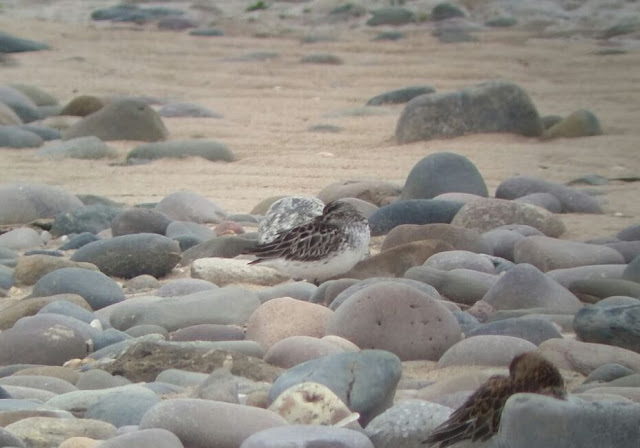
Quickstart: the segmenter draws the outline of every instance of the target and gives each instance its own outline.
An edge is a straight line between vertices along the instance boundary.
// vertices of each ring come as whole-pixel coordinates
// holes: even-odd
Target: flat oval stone
[[[117,435],[99,443],[101,448],[129,448],[133,447],[142,448],[183,448],[181,441],[175,434],[167,430],[159,428],[139,430],[128,432]]]
[[[526,316],[518,318],[509,318],[497,321],[490,322],[479,326],[467,332],[465,336],[470,337],[481,335],[496,335],[517,337],[528,341],[536,345],[538,345],[548,339],[557,338],[562,338],[562,334],[556,326],[551,320],[539,317],[529,317]]]
[[[373,448],[374,446],[366,435],[354,430],[329,426],[307,425],[288,425],[264,430],[252,435],[243,442],[240,448],[279,448],[286,446],[289,448],[303,448],[312,446],[318,448]]]
[[[51,229],[51,233],[56,236],[67,235],[78,233],[89,232],[95,234],[99,233],[109,228],[112,220],[121,210],[121,208],[102,204],[95,204],[93,205],[83,206],[70,211],[57,214],[54,221]]]
[[[221,223],[228,214],[216,204],[198,193],[186,191],[181,191],[172,193],[166,196],[156,205],[155,210],[159,211],[173,220],[184,221],[189,221],[199,223]]]
[[[552,362],[560,369],[577,371],[583,375],[588,375],[594,370],[602,365],[609,363],[617,363],[636,371],[640,371],[640,354],[623,348],[603,344],[582,342],[566,338],[564,339],[550,339],[539,345],[539,353]]]
[[[456,269],[449,271],[445,271],[422,265],[412,268],[405,272],[405,278],[419,281],[432,286],[443,296],[457,303],[472,305],[479,300],[481,300],[492,287],[498,281],[499,277],[494,275],[461,269]]]
[[[107,439],[114,436],[116,432],[116,428],[112,425],[108,423],[96,420],[87,419],[40,417],[29,417],[8,425],[5,429],[23,440],[41,440],[46,441],[46,444],[29,446],[48,447],[58,446],[63,442],[68,439],[75,436],[83,436],[98,440],[103,439]]]
[[[160,398],[154,394],[142,393],[138,393],[131,390],[111,393],[99,399],[87,407],[84,418],[99,420],[113,424],[117,428],[130,425],[138,425],[146,412],[155,405],[161,402]]]
[[[414,225],[406,224],[408,225],[400,225],[389,231],[382,244],[381,250],[384,251],[397,246],[418,240],[435,239],[444,241],[451,245],[454,249],[493,255],[493,250],[484,240],[482,236],[477,232],[448,224],[436,224]]]
[[[209,161],[219,161],[232,162],[236,158],[232,151],[224,144],[220,142],[212,140],[180,140],[174,141],[149,143],[138,146],[132,149],[127,155],[127,161],[136,160],[154,160],[164,158],[173,158],[200,157]]]
[[[0,247],[15,250],[23,250],[41,247],[45,244],[37,231],[28,227],[23,227],[8,231],[0,236]]]
[[[581,341],[617,346],[640,353],[640,304],[636,305],[616,306],[587,306],[576,313],[573,324],[577,336]]]
[[[619,264],[609,264],[605,265],[597,265],[579,266],[571,268],[565,268],[549,270],[545,274],[566,288],[568,288],[575,280],[606,278],[622,278],[627,265]]]
[[[484,335],[467,338],[454,345],[442,355],[438,362],[438,367],[469,365],[504,366],[508,366],[514,357],[522,353],[537,350],[536,346],[530,342],[520,338],[508,336]]]
[[[153,209],[137,208],[133,208],[121,212],[115,216],[111,223],[112,234],[114,237],[124,235],[140,233],[152,233],[162,235],[166,232],[171,220],[163,214]]]

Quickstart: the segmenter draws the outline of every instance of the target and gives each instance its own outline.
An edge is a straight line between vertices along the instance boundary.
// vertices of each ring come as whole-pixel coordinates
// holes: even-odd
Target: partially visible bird
[[[509,368],[509,376],[496,375],[491,377],[472,395],[468,398],[464,404],[450,415],[449,419],[435,429],[423,443],[429,446],[444,448],[464,440],[479,441],[486,441],[497,433],[500,425],[502,411],[507,400],[513,394],[526,392],[547,395],[560,399],[565,399],[566,393],[563,379],[557,368],[550,362],[535,352],[526,352],[515,357],[512,361]]]
[[[368,254],[370,238],[370,229],[367,219],[351,204],[339,200],[329,203],[324,207],[322,215],[316,217],[306,223],[280,233],[271,241],[249,249],[245,253],[256,255],[258,259],[249,264],[260,263],[277,269],[296,279],[304,279],[317,284],[325,280],[347,272]]]

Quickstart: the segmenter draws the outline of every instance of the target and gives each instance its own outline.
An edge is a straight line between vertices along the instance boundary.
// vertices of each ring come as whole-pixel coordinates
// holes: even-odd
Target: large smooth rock
[[[571,268],[557,269],[547,271],[545,274],[563,286],[567,288],[576,280],[593,279],[605,279],[609,278],[614,279],[618,279],[622,277],[627,266],[622,264],[613,264],[609,265],[598,265],[580,266]]]
[[[140,429],[160,428],[169,430],[179,438],[184,445],[193,448],[230,447],[239,447],[246,438],[262,430],[279,426],[283,426],[288,423],[279,416],[266,410],[253,407],[214,401],[183,398],[179,398],[165,401],[151,408],[144,416],[139,425]]]
[[[136,392],[131,390],[110,393],[92,403],[87,407],[84,418],[94,419],[110,423],[118,428],[131,425],[138,425],[146,412],[162,400],[153,393],[143,392]]]
[[[351,180],[330,184],[323,188],[316,196],[325,203],[344,198],[356,198],[368,202],[377,206],[387,205],[400,195],[402,187],[388,182],[371,180],[360,180],[362,181]]]
[[[380,349],[389,351],[395,354],[402,360],[413,360],[418,359],[437,360],[450,347],[461,339],[461,330],[455,317],[440,301],[410,286],[397,283],[377,283],[355,293],[339,306],[329,320],[326,329],[327,334],[337,335],[353,342],[361,348]]]
[[[581,341],[611,345],[631,350],[640,353],[640,304],[637,305],[609,306],[587,306],[580,310],[575,316],[573,323],[576,334]]]
[[[397,226],[404,224],[415,224],[450,223],[462,207],[463,203],[451,201],[428,199],[413,199],[400,201],[381,207],[369,217],[369,221],[372,236],[384,235]]]
[[[213,202],[198,193],[186,191],[181,191],[167,195],[156,205],[155,210],[159,211],[173,220],[188,221],[199,223],[219,223],[227,216],[226,212]]]
[[[120,207],[116,207],[102,204],[94,204],[80,207],[70,211],[57,214],[52,226],[51,232],[54,236],[58,236],[88,232],[93,234],[97,234],[109,228],[114,217],[121,211]]]
[[[314,425],[290,425],[263,430],[251,436],[243,442],[240,448],[281,448],[285,446],[288,448],[304,448],[308,447],[325,448],[374,448],[374,446],[367,436],[357,431],[344,428]]]
[[[78,198],[59,187],[54,187],[43,184],[33,183],[10,183],[0,185],[0,224],[14,224],[27,223],[37,219],[54,217],[57,213],[69,211],[84,206]]]
[[[341,353],[327,356],[302,363],[286,371],[275,381],[269,392],[269,402],[273,402],[280,394],[293,385],[305,382],[316,382],[329,387],[352,411],[361,413],[360,421],[363,425],[392,405],[396,387],[400,377],[402,368],[399,358],[391,353],[379,350],[365,350],[357,353]]]
[[[451,224],[480,232],[486,232],[501,226],[513,224],[519,224],[531,226],[539,230],[547,236],[558,237],[565,231],[565,225],[559,218],[546,210],[529,204],[497,199],[480,199],[466,203],[452,219]]]
[[[45,50],[50,48],[48,44],[28,39],[20,38],[5,32],[0,32],[0,52],[5,53],[23,52]]]
[[[37,254],[33,255],[20,257],[14,270],[14,278],[17,284],[26,285],[32,285],[45,275],[58,269],[67,268],[79,268],[97,271],[98,269],[95,265],[88,263],[76,262],[60,257],[56,257],[48,255],[42,255]]]
[[[281,340],[272,345],[267,351],[264,357],[265,362],[280,367],[287,369],[306,361],[337,353],[346,351],[333,342],[308,336],[292,336]]]
[[[582,342],[566,338],[564,339],[550,339],[539,345],[539,353],[552,362],[559,368],[566,370],[574,370],[584,375],[588,375],[594,370],[602,365],[609,363],[617,363],[636,371],[640,371],[640,354],[626,349],[602,344]]]
[[[208,290],[194,293],[184,296],[163,298],[155,300],[137,302],[126,302],[114,308],[110,316],[110,322],[115,329],[123,330],[140,325],[155,325],[160,326],[171,332],[188,326],[200,324],[234,324],[243,325],[256,308],[261,304],[255,293],[235,287]]]
[[[40,147],[45,141],[37,134],[16,126],[0,126],[0,147],[17,148],[31,148]]]
[[[97,137],[94,136],[80,137],[60,142],[50,143],[44,146],[37,151],[35,155],[60,159],[64,158],[85,159],[113,158],[117,156],[117,152],[114,148],[110,147]]]
[[[324,306],[286,297],[272,299],[262,304],[253,312],[246,323],[246,338],[258,342],[266,351],[277,342],[292,336],[307,336],[319,338],[325,335],[325,328],[330,319],[333,312]]]
[[[116,428],[111,424],[97,420],[68,418],[34,417],[30,417],[18,421],[7,426],[7,430],[24,441],[29,448],[56,448],[63,442],[69,438],[83,436],[98,440],[105,439],[115,436],[116,432]]]
[[[464,250],[477,253],[493,254],[492,248],[487,244],[479,233],[475,231],[447,224],[436,224],[414,225],[407,224],[398,226],[391,230],[384,239],[381,250],[384,251],[400,245],[415,241],[429,239],[435,239],[444,241],[451,245],[455,250]]]
[[[514,357],[522,353],[531,351],[535,351],[537,347],[532,343],[528,341],[517,337],[493,335],[481,335],[467,338],[454,345],[442,355],[438,362],[439,367],[467,365],[508,366]]]
[[[233,153],[225,144],[212,140],[177,140],[175,141],[150,143],[141,145],[134,148],[127,154],[127,160],[154,160],[164,158],[173,158],[200,157],[210,161],[220,161],[231,162],[236,159]]]
[[[530,236],[518,242],[514,247],[514,262],[519,263],[527,263],[535,266],[544,272],[556,269],[570,268],[580,266],[614,264],[625,264],[624,257],[617,251],[605,246],[557,239],[544,236]]]
[[[121,287],[113,280],[102,273],[79,268],[62,268],[45,275],[33,286],[32,296],[37,297],[44,297],[59,294],[72,293],[77,294],[84,298],[91,307],[95,310],[123,301],[125,297]]]
[[[437,152],[426,157],[416,163],[409,173],[402,191],[401,199],[431,199],[443,193],[458,192],[473,194],[478,196],[487,197],[488,191],[483,178],[476,166],[467,158],[459,154],[448,152]]]
[[[153,233],[161,235],[165,235],[168,227],[172,221],[165,215],[153,209],[137,208],[133,208],[121,212],[115,216],[111,223],[112,236],[119,236],[140,233]]]
[[[131,278],[141,275],[150,275],[157,278],[167,275],[178,263],[181,259],[180,249],[177,242],[164,236],[151,233],[138,233],[140,234],[125,235],[90,243],[77,250],[71,258],[72,261],[93,263],[104,273],[111,276],[126,278]]]
[[[533,103],[525,91],[515,84],[502,81],[491,81],[450,93],[435,93],[416,97],[407,104],[396,125],[396,139],[401,143],[405,143],[436,138],[460,136],[468,133],[487,132],[504,132],[515,133],[527,136],[540,136],[543,130],[539,115]]]
[[[630,448],[636,446],[640,437],[640,403],[625,403],[610,401],[591,402],[570,396],[568,400],[560,400],[537,394],[517,394],[509,398],[503,410],[497,442],[513,448],[531,448],[535,447],[558,448],[576,447],[587,448]]]
[[[20,118],[25,124],[43,118],[43,114],[38,108],[36,104],[26,95],[17,89],[6,85],[0,85],[0,101],[10,107]]]
[[[31,297],[22,299],[4,308],[0,312],[0,330],[5,330],[12,327],[14,323],[23,317],[34,315],[47,305],[56,301],[65,301],[74,304],[87,310],[91,310],[90,304],[80,296],[76,294],[62,294],[43,297]]]
[[[167,139],[168,131],[158,114],[149,106],[141,101],[130,99],[121,99],[109,103],[102,108],[86,117],[63,132],[64,140],[85,136],[95,136],[105,141],[119,140],[157,141]]]
[[[142,448],[183,448],[183,445],[178,437],[170,431],[159,428],[139,430],[131,432],[124,432],[99,443],[99,448],[129,448],[133,447]]]
[[[525,316],[517,318],[509,318],[491,322],[481,325],[471,330],[466,333],[467,338],[482,335],[496,335],[517,337],[538,345],[546,340],[554,338],[563,338],[562,334],[555,324],[549,319],[532,316]]]
[[[328,299],[330,300],[330,308],[334,311],[352,295],[357,292],[374,284],[383,283],[395,283],[407,285],[425,293],[430,296],[435,298],[439,297],[438,291],[431,286],[415,280],[401,278],[379,277],[373,277],[353,283],[353,279],[344,279],[349,281],[342,285],[336,285],[338,288],[332,293]]]
[[[385,92],[369,99],[366,104],[368,106],[375,106],[385,104],[396,104],[405,103],[417,96],[435,92],[435,88],[428,86],[411,86],[403,88]]]
[[[38,232],[30,227],[23,227],[14,229],[0,235],[0,247],[15,250],[22,250],[42,247],[44,243]]]
[[[433,287],[443,296],[457,303],[472,305],[483,298],[490,288],[495,284],[499,277],[489,274],[461,269],[456,269],[449,271],[445,271],[424,266],[418,266],[405,271],[405,278],[423,282]]]
[[[496,310],[506,310],[536,308],[540,308],[550,311],[562,313],[576,313],[582,306],[581,302],[567,289],[545,275],[532,265],[522,264],[514,267],[506,272],[492,287],[483,298],[483,301],[489,304]]]
[[[503,181],[498,187],[496,191],[496,198],[505,199],[517,199],[535,193],[549,193],[556,197],[560,202],[562,207],[561,211],[565,213],[601,213],[603,212],[599,203],[595,198],[582,191],[557,183],[538,178],[523,176],[518,176]]]

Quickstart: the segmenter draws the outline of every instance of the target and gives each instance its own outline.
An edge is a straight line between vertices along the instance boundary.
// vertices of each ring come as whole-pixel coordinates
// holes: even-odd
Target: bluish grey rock
[[[132,338],[126,333],[117,330],[112,328],[107,328],[98,335],[92,338],[93,346],[93,351],[98,351],[103,349],[109,346]]]
[[[237,447],[250,436],[262,430],[288,424],[283,418],[272,412],[254,407],[228,403],[197,399],[178,398],[164,401],[147,411],[139,425],[139,429],[161,428],[166,429],[178,436],[184,445],[192,448],[229,447]]]
[[[185,13],[179,9],[164,7],[158,7],[142,8],[137,5],[127,4],[119,4],[111,7],[94,10],[91,14],[91,18],[96,21],[109,20],[116,22],[129,22],[142,23],[170,16],[179,16]]]
[[[46,402],[47,406],[51,408],[77,412],[82,414],[86,412],[88,408],[108,396],[114,394],[119,394],[123,396],[127,394],[134,395],[139,399],[145,398],[152,399],[157,395],[149,389],[136,384],[121,386],[102,389],[88,390],[80,390],[68,392],[57,396],[51,399]]]
[[[48,127],[31,124],[27,124],[19,126],[22,129],[36,134],[45,141],[57,140],[61,139],[61,133],[56,129]]]
[[[476,271],[489,274],[495,274],[495,268],[491,257],[484,255],[462,250],[456,250],[452,251],[440,252],[433,255],[426,260],[423,265],[435,269],[450,271],[456,269],[464,269]]]
[[[494,335],[480,335],[467,338],[455,344],[444,353],[438,362],[438,367],[473,365],[496,366],[502,366],[507,367],[516,355],[526,352],[535,351],[537,347],[533,343],[517,337]]]
[[[144,394],[130,391],[122,391],[109,394],[97,400],[93,404],[89,405],[85,413],[84,418],[96,419],[110,423],[119,428],[123,426],[139,424],[144,414],[152,407],[162,401],[154,394],[150,395],[145,392]]]
[[[414,448],[419,446],[433,430],[447,419],[452,411],[449,407],[427,401],[417,400],[409,400],[398,403],[373,419],[365,428],[365,433],[373,443],[376,448]]]
[[[67,212],[57,214],[51,229],[51,233],[55,236],[67,235],[77,233],[82,233],[87,232],[96,234],[109,228],[113,219],[121,210],[121,208],[97,204],[79,207]]]
[[[345,301],[355,293],[377,283],[385,283],[389,282],[401,284],[412,287],[432,297],[439,298],[438,291],[433,287],[416,280],[399,278],[373,277],[364,280],[356,281],[356,283],[350,284],[344,284],[344,288],[340,290],[330,304],[330,309],[335,310]]]
[[[640,404],[609,401],[588,402],[572,396],[567,400],[560,400],[537,394],[517,394],[508,399],[503,411],[497,442],[513,448],[531,448],[535,447],[558,448],[576,447],[585,448],[632,448],[640,439],[640,427],[636,424],[640,418]]]
[[[544,234],[533,226],[517,225],[512,225],[502,226],[483,233],[482,237],[485,243],[492,248],[494,255],[509,260],[513,261],[513,249],[518,242],[527,236],[534,235],[542,235]]]
[[[94,310],[123,301],[125,297],[121,287],[114,281],[103,273],[77,268],[64,268],[52,272],[42,277],[34,286],[32,294],[35,297],[45,297],[57,294],[72,293],[82,296]]]
[[[521,202],[526,203],[540,207],[545,209],[553,213],[561,213],[563,208],[562,204],[558,198],[551,193],[541,192],[538,192],[525,195],[514,200],[517,202]]]
[[[483,301],[489,304],[496,310],[527,309],[544,309],[548,312],[565,313],[576,313],[582,306],[581,302],[568,290],[553,280],[547,277],[534,266],[527,264],[519,264],[508,271],[496,282],[483,298]]]
[[[211,324],[244,324],[253,311],[259,306],[260,302],[255,293],[236,287],[223,288],[198,292],[186,296],[165,298],[151,302],[142,303],[122,304],[111,314],[110,321],[114,328],[124,330],[136,325],[150,324],[162,326],[171,332],[187,326],[206,323]]]
[[[446,2],[436,4],[431,11],[430,19],[434,21],[441,21],[457,17],[465,17],[465,13],[458,7],[450,3]]]
[[[463,204],[459,202],[427,199],[410,199],[396,202],[379,208],[369,219],[372,236],[384,235],[397,226],[404,224],[421,224],[444,223],[450,223],[461,208]]]
[[[192,222],[180,221],[173,221],[166,227],[165,236],[174,239],[178,239],[184,236],[190,236],[195,238],[198,242],[198,244],[202,242],[207,241],[216,237],[216,233],[208,227],[204,225]]]
[[[233,258],[251,248],[255,247],[258,242],[254,239],[249,239],[242,236],[224,235],[207,240],[185,250],[182,255],[181,265],[186,266],[201,258]]]
[[[127,385],[132,383],[129,380],[121,376],[115,376],[103,370],[95,369],[89,370],[80,373],[78,379],[75,384],[79,390],[95,390],[113,388]]]
[[[139,233],[130,235],[125,235],[98,241],[88,244],[79,249],[71,258],[71,260],[93,263],[103,272],[108,275],[125,278],[130,278],[146,274],[158,278],[165,276],[176,266],[181,259],[178,243],[164,236],[150,233]]]
[[[156,375],[156,381],[172,384],[184,387],[194,387],[199,385],[209,377],[206,373],[192,372],[179,369],[167,369]]]
[[[640,303],[639,305],[617,306],[604,307],[600,306],[586,306],[575,315],[573,326],[579,339],[583,341],[617,346],[640,353]]]
[[[274,286],[257,292],[258,297],[262,303],[275,298],[284,297],[291,297],[300,300],[308,301],[318,288],[317,286],[311,283],[299,281],[301,282],[284,283],[284,284]]]
[[[477,232],[448,224],[427,224],[425,225],[400,225],[391,230],[384,239],[381,250],[384,251],[399,245],[419,240],[432,239],[436,239],[444,241],[452,246],[455,250],[460,250],[493,255],[493,251],[490,245],[486,243],[481,235]]]
[[[14,224],[27,223],[40,218],[50,218],[61,212],[65,212],[83,206],[82,202],[75,196],[61,188],[35,183],[9,183],[0,185],[0,224]]]
[[[596,383],[605,383],[634,374],[635,372],[627,367],[617,363],[606,363],[597,368],[590,373],[584,381],[583,384]]]
[[[613,279],[617,279],[621,278],[626,267],[624,264],[609,264],[605,265],[597,265],[579,266],[571,268],[555,269],[548,271],[545,274],[563,286],[567,288],[576,280],[589,279],[605,279],[609,278]]]
[[[385,104],[394,104],[405,103],[417,96],[435,92],[435,88],[428,86],[411,86],[382,93],[370,99],[366,104],[368,106],[375,106]],[[385,39],[380,39],[376,38],[376,40],[383,40]]]
[[[4,428],[0,428],[0,446],[6,447],[23,448],[27,448],[23,441]]]
[[[373,16],[365,23],[369,26],[390,25],[402,25],[414,22],[416,18],[415,14],[409,9],[398,7],[390,7],[388,8],[382,8],[370,11]]]
[[[111,223],[112,235],[117,236],[140,233],[152,233],[161,235],[165,235],[167,228],[171,221],[167,216],[153,209],[137,208],[124,210],[114,217]]]
[[[32,40],[17,37],[5,32],[0,32],[0,52],[5,53],[25,52],[45,50],[50,48],[47,44]]]
[[[624,270],[622,274],[622,279],[627,280],[634,281],[640,283],[640,256],[637,256],[630,262]]]
[[[13,270],[0,264],[0,288],[7,291],[13,286],[14,282],[13,274]]]
[[[231,150],[224,144],[220,142],[212,140],[178,140],[174,141],[147,143],[134,148],[127,154],[127,160],[130,164],[132,160],[155,160],[163,158],[175,158],[200,157],[210,161],[220,161],[231,162],[235,160],[235,156]]]
[[[158,114],[150,106],[140,101],[127,98],[110,102],[99,110],[87,116],[63,132],[63,138],[67,140],[78,137],[87,136],[95,136],[105,141],[116,140],[156,141],[167,139],[168,131]]]
[[[616,234],[616,236],[619,240],[628,241],[640,241],[640,224],[636,224],[625,228]]]
[[[453,311],[452,313],[457,320],[462,332],[465,336],[481,325],[477,318],[466,312],[458,311]]]
[[[171,432],[160,428],[153,428],[155,429],[138,430],[122,433],[99,443],[99,448],[129,448],[133,447],[140,448],[182,448],[184,447],[179,438]]]
[[[59,249],[64,251],[77,249],[87,244],[100,239],[99,237],[92,233],[88,232],[84,232],[70,238],[66,243],[59,247]]]
[[[421,140],[458,136],[474,132],[508,132],[531,136],[541,136],[543,129],[537,110],[526,92],[515,84],[502,81],[492,81],[473,86],[459,91],[448,93],[437,93],[416,97],[407,104],[396,125],[396,138],[400,144]]]
[[[198,324],[179,329],[169,334],[169,339],[173,341],[215,341],[238,340],[245,340],[245,335],[243,329],[238,326],[215,324]]]
[[[624,264],[624,257],[617,251],[605,246],[551,238],[544,236],[530,236],[517,243],[514,248],[514,262],[519,264],[526,263],[533,265],[544,272],[556,269],[570,268],[580,266],[615,264]]]
[[[284,231],[305,223],[322,214],[324,204],[320,199],[301,196],[288,196],[280,199],[274,202],[269,208],[261,222],[258,231],[258,239],[259,243],[267,243],[273,241],[278,234]]]
[[[518,176],[503,181],[498,187],[496,191],[496,198],[507,199],[515,199],[535,193],[549,193],[556,197],[560,202],[562,206],[562,212],[567,213],[602,213],[602,209],[597,199],[579,190],[574,189],[561,184],[537,178],[522,176]]]
[[[205,280],[188,278],[176,279],[164,284],[156,291],[156,295],[160,297],[168,297],[185,296],[194,293],[218,288],[218,286]]]
[[[29,148],[40,147],[45,142],[40,136],[33,132],[23,129],[18,126],[0,126],[0,147],[19,148]]]
[[[38,107],[29,97],[19,90],[9,86],[1,85],[0,88],[0,101],[11,108],[15,113],[21,119],[23,123],[26,123],[41,119],[43,116]]]
[[[405,272],[405,278],[424,283],[430,285],[445,297],[456,302],[471,305],[482,299],[498,280],[498,276],[462,269],[455,269],[451,271],[445,271],[424,266],[417,266],[410,269]]]
[[[51,143],[44,146],[37,151],[36,155],[45,157],[60,158],[91,159],[112,158],[117,156],[117,152],[114,148],[110,147],[97,137],[93,136],[87,136],[85,137],[80,137],[61,142]]]
[[[459,154],[448,152],[438,152],[424,158],[414,165],[407,178],[400,197],[404,200],[411,199],[431,199],[443,193],[459,192],[472,194],[483,197],[488,197],[488,191],[483,178],[475,165],[467,158]]]
[[[49,303],[39,310],[37,314],[58,314],[72,317],[89,324],[97,318],[94,313],[89,311],[82,307],[70,302],[63,300],[57,300]]]
[[[555,338],[561,338],[563,337],[559,329],[555,326],[551,320],[539,317],[532,317],[524,316],[517,318],[508,318],[483,324],[473,329],[466,333],[467,337],[482,335],[499,335],[517,337],[528,341],[536,345],[538,345],[548,339]]]
[[[329,426],[311,425],[287,425],[263,430],[252,435],[243,442],[240,448],[281,448],[285,446],[288,448],[305,448],[309,447],[322,448],[374,448],[374,446],[367,436],[359,432],[349,429]]]
[[[155,209],[164,214],[173,220],[184,221],[189,221],[199,223],[219,223],[226,217],[227,213],[216,204],[203,196],[197,193],[186,191],[182,191],[169,194],[165,197],[156,205]]]
[[[605,243],[604,245],[617,251],[624,257],[625,263],[630,263],[636,257],[640,256],[640,241],[618,241],[614,242]]]
[[[19,386],[29,388],[39,389],[55,393],[56,394],[62,394],[77,390],[77,388],[72,384],[62,379],[50,376],[38,375],[21,375],[14,375],[2,378],[0,378],[0,385],[5,386]]]
[[[40,247],[44,245],[44,243],[37,231],[30,227],[22,227],[20,228],[14,229],[0,235],[0,246],[8,249],[19,250],[31,249],[36,247]]]
[[[360,422],[365,425],[373,418],[391,406],[396,387],[401,375],[401,363],[398,357],[389,352],[378,350],[365,350],[355,353],[340,353],[308,361],[298,365],[284,372],[274,383],[269,392],[269,403],[273,402],[280,394],[293,385],[307,381],[320,383],[328,387],[353,411],[361,413]]]

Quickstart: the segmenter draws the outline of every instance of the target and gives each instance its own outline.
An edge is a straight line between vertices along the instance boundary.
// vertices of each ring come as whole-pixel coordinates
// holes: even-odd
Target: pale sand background
[[[155,201],[176,190],[191,190],[203,194],[230,212],[249,212],[256,203],[273,194],[313,195],[330,183],[352,179],[378,179],[402,184],[412,166],[423,157],[441,150],[454,151],[470,158],[480,169],[492,194],[502,180],[521,173],[562,183],[590,172],[609,177],[640,176],[640,52],[611,56],[593,55],[602,46],[592,39],[538,39],[532,31],[492,30],[478,34],[479,43],[440,44],[426,26],[414,25],[402,28],[409,38],[394,42],[372,42],[381,29],[336,27],[337,41],[301,45],[299,32],[283,38],[255,38],[240,28],[223,37],[203,38],[175,32],[158,31],[154,26],[82,22],[67,23],[28,19],[29,15],[12,9],[0,14],[0,30],[49,43],[53,50],[12,55],[20,65],[0,68],[0,84],[19,82],[38,86],[55,95],[64,103],[78,95],[141,95],[198,103],[224,115],[222,119],[164,118],[172,138],[215,138],[227,144],[239,158],[235,163],[212,163],[200,159],[164,160],[141,166],[119,166],[136,142],[116,142],[120,157],[115,160],[41,160],[32,149],[0,149],[0,183],[18,180],[42,182],[62,186],[74,193],[97,193],[128,204]],[[385,91],[412,85],[428,84],[443,92],[494,78],[516,82],[528,91],[541,114],[567,114],[579,108],[591,109],[602,120],[605,136],[546,141],[505,134],[470,135],[461,138],[397,145],[394,141],[394,129],[403,105],[383,107],[385,115],[362,117],[328,117],[332,113],[361,106],[371,97]],[[640,183],[616,183],[595,189],[603,192],[605,215],[562,215],[569,229],[564,238],[579,239],[609,235],[638,222]],[[324,51],[342,57],[346,64],[338,66],[300,64],[301,56]],[[225,59],[266,50],[279,52],[278,58],[268,62],[231,62]],[[308,126],[323,123],[346,128],[337,134],[307,132]],[[95,7],[113,5],[107,2],[92,2]]]

